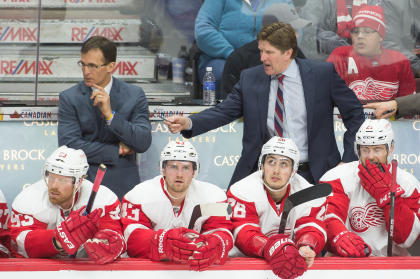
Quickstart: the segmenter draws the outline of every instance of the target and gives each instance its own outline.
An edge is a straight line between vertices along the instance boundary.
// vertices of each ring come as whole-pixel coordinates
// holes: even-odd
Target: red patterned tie
[[[274,124],[275,132],[279,137],[283,137],[284,127],[284,123],[283,119],[284,115],[284,110],[283,89],[283,81],[284,75],[282,75],[278,77],[279,85],[277,92],[277,96],[276,100],[274,118]]]

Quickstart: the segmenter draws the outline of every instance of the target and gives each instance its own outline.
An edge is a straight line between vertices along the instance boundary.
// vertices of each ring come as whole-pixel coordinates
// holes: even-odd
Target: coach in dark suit
[[[59,97],[58,145],[65,145],[77,149],[82,149],[86,155],[90,166],[88,172],[88,180],[94,181],[99,164],[104,163],[107,167],[107,171],[103,179],[102,184],[108,187],[116,193],[120,199],[134,186],[140,182],[136,157],[137,153],[145,152],[151,144],[151,128],[147,101],[144,93],[141,88],[128,84],[116,78],[112,77],[111,73],[115,65],[117,49],[114,43],[103,37],[95,36],[87,40],[83,45],[81,51],[81,59],[78,63],[83,72],[84,81],[62,92]]]
[[[311,182],[317,182],[323,173],[341,162],[349,162],[357,159],[355,155],[353,146],[355,133],[364,120],[362,106],[353,93],[340,78],[336,72],[333,65],[329,63],[296,58],[297,46],[295,32],[289,24],[279,23],[274,23],[262,28],[258,35],[259,47],[263,64],[243,71],[240,80],[226,100],[214,107],[187,118],[176,116],[171,117],[165,122],[173,133],[182,131],[183,136],[189,138],[224,125],[238,118],[243,116],[244,127],[242,144],[243,148],[241,156],[231,179],[230,184],[234,183],[256,170],[259,153],[263,144],[271,137],[279,133],[275,128],[275,110],[278,87],[283,88],[285,117],[283,136],[292,138],[296,143],[301,153],[302,160],[299,165],[299,173]],[[344,153],[341,158],[335,139],[333,121],[333,106],[337,106],[347,130],[344,137]],[[281,87],[277,77],[281,75],[285,75]]]

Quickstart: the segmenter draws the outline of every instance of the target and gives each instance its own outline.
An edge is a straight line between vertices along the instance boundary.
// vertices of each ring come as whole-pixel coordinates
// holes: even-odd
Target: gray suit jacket
[[[398,107],[396,115],[397,118],[411,115],[416,114],[420,114],[420,94],[418,93],[416,94],[400,97],[395,98],[396,103],[397,101]]]
[[[328,170],[335,166],[341,161],[348,162],[357,160],[353,147],[355,134],[364,120],[362,106],[353,92],[338,75],[332,63],[296,58],[302,80],[307,114],[307,125],[309,162],[312,175],[316,182]],[[265,74],[263,66],[259,65],[242,71],[240,79],[226,100],[214,107],[201,112],[190,117],[193,123],[192,130],[182,132],[183,136],[189,138],[224,125],[242,116],[244,125],[241,157],[231,178],[230,185],[250,174],[257,169],[257,163],[262,146],[269,138],[267,127],[268,104],[271,78]],[[347,130],[344,136],[344,153],[342,158],[338,149],[334,134],[333,111],[334,106],[338,107],[343,121]]]
[[[102,184],[108,187],[116,193],[120,199],[134,186],[140,182],[138,168],[135,154],[127,156],[119,156],[119,142],[123,142],[130,147],[137,153],[145,152],[151,144],[151,128],[147,100],[142,89],[124,82],[114,77],[110,95],[111,107],[114,112],[114,118],[109,126],[98,108],[93,106],[93,102],[90,98],[91,94],[91,88],[86,86],[83,81],[61,93],[59,97],[59,105],[58,144],[77,149],[81,149],[86,153],[89,165],[88,177],[93,183],[99,163],[104,163],[107,167],[107,171],[104,177]]]

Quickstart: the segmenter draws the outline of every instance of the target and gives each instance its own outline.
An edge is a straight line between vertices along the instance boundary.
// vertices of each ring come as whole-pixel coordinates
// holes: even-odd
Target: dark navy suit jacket
[[[151,126],[149,120],[149,113],[147,101],[143,90],[139,87],[124,82],[114,77],[110,95],[111,108],[114,112],[114,118],[109,126],[98,108],[93,106],[93,102],[90,98],[91,94],[91,88],[86,86],[83,81],[61,93],[59,97],[59,103],[58,144],[77,149],[81,149],[86,153],[89,165],[88,177],[93,183],[99,163],[104,163],[107,167],[107,171],[103,179],[102,184],[108,187],[116,193],[120,199],[134,186],[140,182],[138,166],[136,160],[136,154],[125,156],[119,156],[119,142],[123,142],[130,147],[137,153],[145,152],[151,144]]]
[[[355,134],[364,120],[363,108],[353,92],[338,75],[332,63],[295,58],[299,68],[303,86],[307,115],[308,153],[311,173],[316,182],[328,170],[335,166],[341,161],[348,162],[357,160],[353,147]],[[198,135],[229,123],[238,118],[243,117],[244,126],[242,144],[242,153],[231,179],[230,185],[255,171],[257,167],[257,163],[262,146],[269,138],[267,127],[267,116],[271,77],[265,74],[263,66],[259,65],[243,71],[239,81],[228,96],[226,100],[214,107],[191,116],[193,127],[188,131],[182,131],[182,135],[187,138]],[[334,134],[333,111],[334,106],[338,107],[343,121],[347,130],[344,136],[344,153],[342,159],[338,149]]]

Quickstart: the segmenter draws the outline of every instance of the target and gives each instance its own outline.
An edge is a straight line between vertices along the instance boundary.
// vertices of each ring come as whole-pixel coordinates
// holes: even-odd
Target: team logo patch
[[[368,100],[387,100],[392,99],[394,95],[398,93],[399,86],[399,82],[391,82],[376,80],[370,77],[369,77],[364,80],[356,80],[350,83],[349,86],[355,93],[359,99]]]
[[[375,202],[371,202],[373,203],[369,203],[364,207],[356,207],[352,208],[349,217],[350,225],[353,231],[360,233],[365,231],[371,227],[379,226],[385,223],[385,219],[383,211]]]

